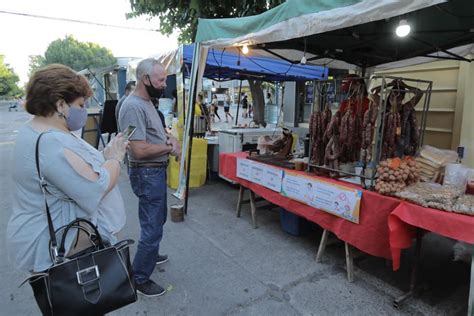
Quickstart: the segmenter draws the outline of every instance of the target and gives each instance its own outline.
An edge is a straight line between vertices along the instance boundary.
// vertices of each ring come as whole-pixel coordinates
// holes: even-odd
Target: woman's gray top
[[[117,186],[104,196],[110,180],[109,172],[101,166],[105,161],[102,154],[83,140],[71,134],[56,129],[52,129],[44,134],[40,140],[39,151],[40,168],[47,184],[47,189],[51,194],[46,195],[53,223],[55,230],[79,217],[87,218],[98,225],[99,230],[103,236],[111,241],[116,242],[113,234],[118,232],[125,224],[125,212],[121,194]],[[40,188],[35,162],[35,145],[39,134],[27,123],[19,132],[14,151],[12,172],[14,189],[12,205],[12,212],[7,229],[7,242],[10,258],[19,269],[38,272],[46,269],[52,265],[49,252],[49,242],[50,238],[43,195]],[[100,177],[95,181],[89,180],[82,176],[70,165],[64,154],[65,149],[72,151],[88,163]],[[70,233],[67,239],[67,249],[71,244],[75,234]]]

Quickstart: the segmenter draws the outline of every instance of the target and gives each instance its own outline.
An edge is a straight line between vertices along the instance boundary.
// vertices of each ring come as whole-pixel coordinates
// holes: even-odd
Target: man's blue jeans
[[[134,194],[139,198],[139,218],[141,230],[136,254],[133,263],[133,270],[136,283],[139,284],[146,282],[150,277],[156,265],[157,257],[159,253],[159,246],[163,233],[163,227],[167,218],[167,195],[166,172],[166,166],[155,168],[146,168],[142,167],[129,169],[129,177]]]

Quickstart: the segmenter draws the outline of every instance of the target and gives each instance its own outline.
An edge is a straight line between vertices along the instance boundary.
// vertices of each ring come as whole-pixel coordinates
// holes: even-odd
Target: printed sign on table
[[[283,170],[257,162],[251,160],[239,158],[237,160],[237,177],[244,179],[263,186],[279,193],[281,192],[281,187],[283,174]]]
[[[264,180],[263,185],[268,188],[279,193],[281,192],[282,181],[283,175],[283,170],[267,166],[266,166],[264,170]]]
[[[264,185],[264,181],[265,171],[264,173],[265,165],[263,164],[257,163],[252,161],[251,164],[251,176],[250,174],[251,179],[250,181],[252,182],[263,186]]]
[[[237,160],[237,177],[250,181],[252,181],[251,178],[251,161],[247,159],[243,159],[239,158]]]
[[[281,194],[285,196],[299,201],[316,208],[343,218],[355,223],[359,223],[360,202],[362,197],[362,191],[348,187],[323,181],[313,178],[295,173],[285,171],[283,175],[282,188]]]

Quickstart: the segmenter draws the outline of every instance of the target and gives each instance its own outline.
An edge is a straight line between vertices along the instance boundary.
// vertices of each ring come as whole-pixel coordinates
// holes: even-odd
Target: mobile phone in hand
[[[136,127],[131,125],[129,125],[122,134],[124,135],[122,136],[128,140],[129,138],[130,140],[130,138],[134,133],[136,131]]]

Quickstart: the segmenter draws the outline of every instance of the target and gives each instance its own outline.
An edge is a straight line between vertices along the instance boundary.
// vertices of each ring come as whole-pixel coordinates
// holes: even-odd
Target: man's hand
[[[172,150],[170,153],[171,155],[179,158],[181,154],[181,149],[179,141],[174,137],[170,135],[167,135],[167,140],[166,144],[172,146]]]

